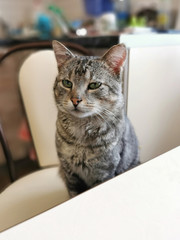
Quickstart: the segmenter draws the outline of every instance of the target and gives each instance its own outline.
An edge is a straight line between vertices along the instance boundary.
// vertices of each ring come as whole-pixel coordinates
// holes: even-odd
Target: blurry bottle
[[[113,0],[114,2],[114,10],[116,14],[117,19],[117,23],[119,30],[120,30],[127,26],[128,25],[128,21],[130,13],[130,5],[129,0]]]
[[[161,0],[160,3],[159,7],[158,20],[157,18],[158,25],[158,29],[161,31],[167,31],[170,27],[170,0]]]
[[[45,10],[42,0],[34,0],[33,3],[33,12],[32,19],[34,28],[39,32],[39,38],[44,39],[49,39],[51,37],[52,31],[52,23],[51,19]]]
[[[91,16],[98,17],[105,13],[108,13],[113,11],[113,7],[112,0],[84,0],[84,4],[86,13],[90,15]]]

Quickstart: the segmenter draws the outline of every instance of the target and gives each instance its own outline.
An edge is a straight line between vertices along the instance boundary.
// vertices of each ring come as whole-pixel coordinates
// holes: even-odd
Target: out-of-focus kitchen
[[[179,0],[150,0],[146,1],[140,0],[137,1],[133,0],[75,0],[72,1],[58,0],[51,1],[47,0],[36,0],[24,1],[20,0],[10,1],[6,1],[0,0],[0,33],[1,45],[4,43],[9,44],[19,40],[40,39],[44,40],[53,38],[70,37],[117,35],[122,32],[134,33],[151,32],[157,31],[159,32],[180,30],[179,15]]]
[[[119,43],[122,35],[155,35],[164,34],[178,37],[180,32],[180,5],[179,0],[81,0],[31,0],[27,1],[19,0],[0,0],[0,53],[1,57],[7,52],[15,47],[35,42],[43,43],[56,39],[62,42],[69,42],[78,44],[89,50],[94,55],[101,55],[109,48],[115,44]],[[18,74],[20,66],[29,53],[35,50],[23,49],[24,51],[14,53],[2,61],[0,67],[0,120],[3,128],[3,132],[15,165],[16,175],[18,177],[35,170],[39,168],[30,135],[29,134],[23,106],[19,92],[18,81]],[[2,188],[9,184],[6,160],[6,155],[1,147],[0,149],[0,182],[2,182]],[[149,154],[143,161],[149,160],[153,155]],[[130,94],[131,88],[126,86]],[[126,75],[131,76],[131,71]],[[21,165],[23,169],[23,173],[21,173]],[[2,180],[7,176],[6,181]],[[129,102],[129,112],[131,107]],[[178,143],[176,141],[172,147]],[[148,40],[147,37],[144,41]],[[158,153],[162,153],[163,150]]]

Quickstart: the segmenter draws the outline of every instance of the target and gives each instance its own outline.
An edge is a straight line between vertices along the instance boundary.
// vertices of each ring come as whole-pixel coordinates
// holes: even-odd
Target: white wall
[[[175,46],[169,37],[170,47],[166,43],[163,47],[163,39],[161,46],[145,47],[138,47],[130,48],[129,60],[128,83],[128,103],[127,114],[132,122],[139,140],[141,161],[145,162],[180,145],[180,130],[179,126],[180,120],[179,104],[180,100],[180,83],[179,79],[180,73],[179,65],[180,57],[180,45]]]

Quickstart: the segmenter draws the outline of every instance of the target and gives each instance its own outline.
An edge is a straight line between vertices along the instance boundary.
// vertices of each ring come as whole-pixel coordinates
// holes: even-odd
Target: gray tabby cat
[[[54,84],[54,91],[55,99],[58,110],[56,140],[57,151],[61,165],[60,170],[61,175],[64,179],[71,197],[76,195],[105,181],[139,164],[138,144],[134,130],[124,112],[124,101],[122,91],[121,75],[126,57],[126,48],[123,44],[114,46],[101,58],[97,57],[77,56],[70,52],[67,48],[57,41],[53,41],[53,47],[57,61],[59,73]]]

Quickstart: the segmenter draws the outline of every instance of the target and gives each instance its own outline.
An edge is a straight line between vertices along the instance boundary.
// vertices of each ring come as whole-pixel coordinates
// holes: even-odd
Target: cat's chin
[[[78,118],[85,118],[93,115],[89,112],[83,112],[76,110],[74,110],[70,112],[70,114]]]

